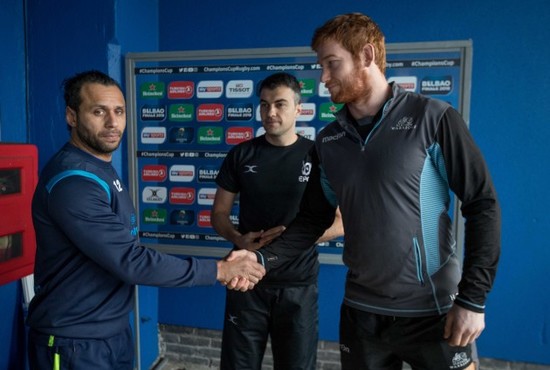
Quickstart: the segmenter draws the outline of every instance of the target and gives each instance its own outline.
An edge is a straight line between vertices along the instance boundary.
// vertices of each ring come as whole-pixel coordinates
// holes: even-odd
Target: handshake
[[[217,280],[229,289],[243,291],[243,292],[254,288],[255,284],[259,282],[266,272],[265,268],[257,262],[256,254],[245,249],[233,251],[227,256],[224,259],[217,262]]]

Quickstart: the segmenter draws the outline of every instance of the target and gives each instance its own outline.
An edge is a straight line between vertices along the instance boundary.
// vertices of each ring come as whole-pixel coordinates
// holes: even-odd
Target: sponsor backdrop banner
[[[321,71],[315,56],[307,46],[275,49],[247,49],[145,53],[129,53],[126,57],[126,82],[128,110],[129,187],[136,206],[141,244],[171,253],[204,256],[223,256],[230,250],[231,244],[217,234],[211,226],[210,217],[216,189],[215,179],[222,161],[231,147],[263,133],[259,112],[258,86],[265,77],[273,73],[282,71],[294,74],[301,82],[303,107],[296,129],[299,134],[314,140],[318,132],[334,118],[334,112],[342,107],[330,101],[330,95],[320,79]],[[453,41],[432,43],[388,44],[387,77],[407,89],[446,101],[459,110],[468,122],[471,67],[471,41]],[[344,243],[342,238],[318,246],[323,263],[341,263],[341,251]],[[238,200],[231,214],[232,222],[238,224]],[[460,233],[458,225],[455,232]]]

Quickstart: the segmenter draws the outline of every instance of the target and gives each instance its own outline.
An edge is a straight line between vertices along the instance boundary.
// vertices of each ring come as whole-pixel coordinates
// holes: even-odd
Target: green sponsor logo
[[[145,209],[143,213],[143,222],[147,224],[166,224],[167,220],[167,211],[164,209]]]
[[[326,102],[328,103],[322,103],[320,106],[318,118],[321,121],[334,121],[335,119],[334,113],[338,111],[342,108],[343,104],[337,104],[330,102]]]
[[[197,140],[199,144],[221,144],[223,137],[223,131],[222,127],[208,126],[210,127],[200,127],[198,131],[198,140]]]
[[[194,114],[194,106],[191,104],[174,104],[170,105],[169,112],[169,121],[184,122],[193,120]]]
[[[165,90],[165,83],[163,82],[146,82],[141,84],[140,89],[140,96],[143,98],[153,98],[157,99],[164,98]]]
[[[314,92],[316,83],[315,79],[301,79],[299,80],[301,91],[301,96],[304,97],[310,96],[314,95],[315,91]]]

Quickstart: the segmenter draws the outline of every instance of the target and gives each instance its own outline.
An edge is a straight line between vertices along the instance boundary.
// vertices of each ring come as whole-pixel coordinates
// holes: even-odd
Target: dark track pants
[[[295,286],[280,288],[259,286],[248,292],[227,291],[222,344],[221,370],[260,370],[268,338],[270,334],[275,370],[315,370],[318,335],[318,290],[316,284],[305,286]]]
[[[29,360],[30,370],[132,370],[134,365],[134,346],[131,328],[129,327],[119,334],[105,339],[87,339],[55,337],[39,333],[31,329],[29,333]]]

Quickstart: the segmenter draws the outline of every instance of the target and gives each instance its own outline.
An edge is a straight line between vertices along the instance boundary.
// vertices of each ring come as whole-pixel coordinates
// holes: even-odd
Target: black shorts
[[[445,315],[425,317],[397,317],[380,315],[358,310],[343,304],[341,308],[340,327],[340,347],[342,370],[401,370],[404,362],[408,363],[413,370],[459,370],[467,368],[472,362],[472,346],[458,347],[451,347],[443,338],[445,319]]]

